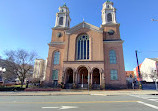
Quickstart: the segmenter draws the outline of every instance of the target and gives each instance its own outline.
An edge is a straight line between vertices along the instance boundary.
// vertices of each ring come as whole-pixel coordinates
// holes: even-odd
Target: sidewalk
[[[85,90],[62,90],[60,91],[46,91],[30,92],[25,92],[27,91],[21,92],[0,92],[0,96],[50,96],[65,95],[104,95],[108,96],[113,95],[122,95],[137,94],[158,94],[158,91],[152,90],[95,90],[91,91]]]

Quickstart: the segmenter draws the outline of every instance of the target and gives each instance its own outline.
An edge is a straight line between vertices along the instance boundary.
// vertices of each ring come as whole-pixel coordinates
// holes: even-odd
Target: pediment
[[[66,31],[66,34],[71,34],[83,28],[85,28],[96,31],[100,33],[103,33],[103,30],[100,28],[91,24],[84,22],[81,23],[73,27]]]

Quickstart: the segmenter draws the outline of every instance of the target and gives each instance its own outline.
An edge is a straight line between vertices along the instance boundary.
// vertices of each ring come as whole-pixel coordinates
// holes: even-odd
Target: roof
[[[102,29],[98,27],[83,21],[84,22],[82,22],[79,24],[73,27],[66,31],[67,34],[72,34],[74,32],[80,30],[78,29],[87,28],[98,32],[103,33],[103,30]]]
[[[158,58],[147,58],[155,61],[158,61]]]

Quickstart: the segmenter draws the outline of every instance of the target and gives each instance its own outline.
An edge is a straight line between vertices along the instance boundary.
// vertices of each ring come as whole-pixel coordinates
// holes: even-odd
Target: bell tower
[[[70,22],[71,20],[69,14],[69,9],[66,5],[65,3],[63,6],[59,7],[59,11],[60,12],[56,13],[56,17],[55,28],[70,28]]]
[[[103,4],[102,13],[102,25],[109,24],[116,24],[117,23],[116,20],[116,10],[113,6],[113,2],[111,2],[108,0]]]

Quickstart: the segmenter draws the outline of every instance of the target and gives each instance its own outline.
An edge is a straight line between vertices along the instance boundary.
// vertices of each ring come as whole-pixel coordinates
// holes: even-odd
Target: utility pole
[[[137,53],[138,51],[137,50],[135,51],[136,55],[137,65],[138,69],[139,81],[138,80],[139,84],[139,88],[141,89],[141,80],[140,82],[141,78],[141,77],[139,65],[138,57]]]
[[[150,19],[153,21],[158,21],[157,19]]]

